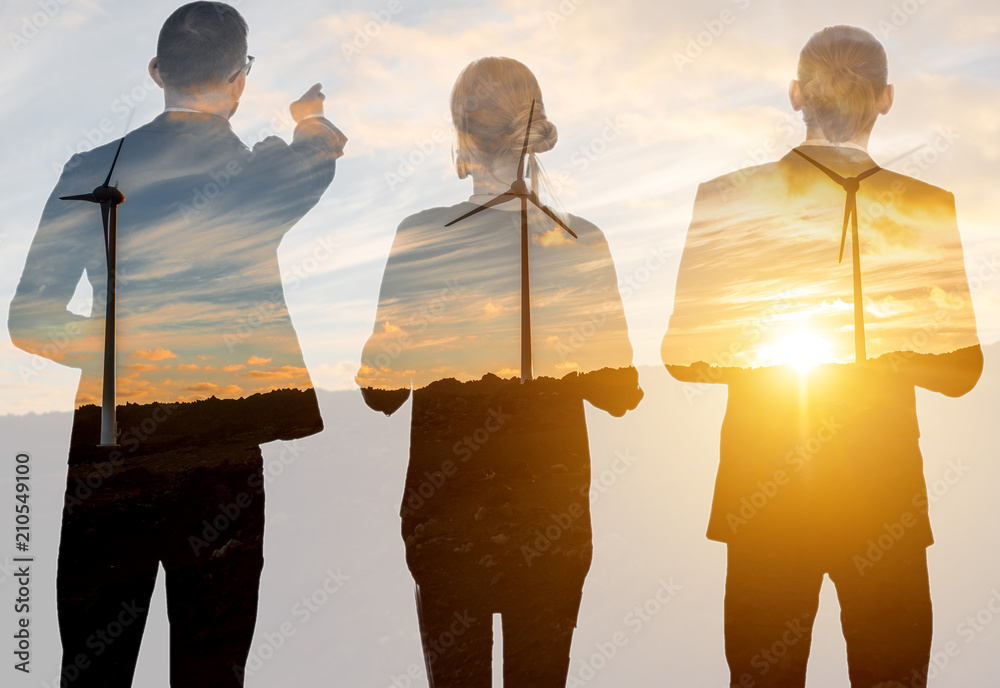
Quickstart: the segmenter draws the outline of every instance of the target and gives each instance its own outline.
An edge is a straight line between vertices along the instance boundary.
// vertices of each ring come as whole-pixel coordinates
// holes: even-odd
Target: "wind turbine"
[[[125,198],[122,192],[117,188],[117,182],[113,188],[109,185],[125,136],[120,142],[104,184],[95,188],[92,193],[60,197],[61,200],[87,201],[100,204],[104,230],[107,270],[106,324],[105,337],[101,432],[99,447],[118,447],[118,430],[116,418],[116,348],[115,325],[115,287],[116,265],[117,223],[117,206],[124,202]]]
[[[795,147],[793,151],[819,169],[847,192],[842,234],[838,259],[838,263],[842,262],[848,225],[850,221],[852,230],[852,262],[854,313],[855,362],[860,363],[866,361],[866,348],[864,326],[858,221],[857,194],[860,187],[860,182],[881,170],[878,166],[869,169],[854,177],[843,177],[800,151]]]
[[[574,238],[579,238],[565,223],[540,201],[536,193],[529,189],[524,179],[525,164],[535,101],[532,99],[522,150],[517,169],[516,178],[508,190],[473,210],[446,224],[446,228],[487,209],[514,199],[520,199],[521,219],[521,360],[521,384],[532,379],[531,366],[530,291],[529,287],[528,226],[527,205],[529,201],[537,207]]]

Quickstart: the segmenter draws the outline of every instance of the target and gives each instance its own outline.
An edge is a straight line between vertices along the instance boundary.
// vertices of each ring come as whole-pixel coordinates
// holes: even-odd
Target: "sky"
[[[786,98],[799,48],[813,31],[833,23],[855,23],[872,31],[886,44],[896,96],[894,109],[876,125],[869,151],[878,163],[897,159],[888,167],[954,192],[981,339],[987,343],[997,340],[997,244],[990,226],[991,181],[997,157],[997,10],[985,2],[857,2],[827,6],[748,1],[703,4],[567,2],[560,3],[339,3],[295,3],[294,8],[250,1],[237,4],[250,26],[250,51],[258,59],[232,126],[247,144],[273,134],[291,138],[287,106],[317,80],[325,85],[327,115],[350,137],[335,180],[317,206],[284,238],[279,253],[289,307],[313,381],[321,389],[350,389],[375,318],[380,280],[395,229],[402,219],[425,208],[454,205],[471,194],[470,182],[457,179],[451,161],[453,131],[448,114],[448,93],[462,67],[475,58],[495,53],[520,59],[536,73],[560,141],[541,157],[561,207],[602,229],[614,256],[637,365],[658,365],[660,343],[669,318],[679,257],[698,184],[748,165],[777,159],[802,140],[805,131]],[[12,296],[45,200],[70,153],[120,137],[133,107],[132,129],[154,118],[162,108],[162,94],[145,73],[160,25],[173,3],[56,2],[5,2],[0,21],[7,45],[0,55],[5,165],[0,293]],[[0,343],[0,412],[17,413],[69,408],[78,373],[20,352],[3,337]],[[90,294],[77,291],[81,309]]]
[[[569,0],[481,2],[348,2],[247,0],[235,3],[251,25],[250,51],[257,59],[232,127],[248,145],[271,135],[292,137],[288,105],[318,80],[325,86],[327,115],[350,138],[333,183],[314,209],[285,236],[278,252],[288,306],[312,381],[322,390],[353,390],[363,348],[376,320],[380,283],[398,223],[417,212],[467,201],[472,189],[453,172],[448,95],[464,65],[485,54],[515,57],[535,71],[560,142],[542,156],[561,208],[601,228],[614,259],[634,353],[648,398],[621,420],[588,412],[595,476],[602,476],[594,501],[595,556],[573,654],[573,676],[586,675],[597,648],[637,605],[653,600],[664,580],[680,583],[683,593],[630,640],[631,646],[587,685],[654,684],[668,671],[689,685],[723,685],[722,610],[726,550],[705,538],[726,394],[717,386],[692,391],[665,376],[660,346],[670,318],[681,253],[699,184],[747,166],[778,159],[804,138],[804,128],[786,99],[799,48],[813,31],[838,22],[866,27],[885,43],[897,96],[893,110],[876,125],[869,150],[876,162],[954,193],[972,300],[983,345],[1000,340],[1000,244],[993,229],[996,171],[1000,158],[1000,6],[986,0],[856,0],[826,4],[756,0],[687,2]],[[336,677],[382,688],[421,663],[409,574],[405,568],[397,517],[410,427],[405,413],[386,419],[364,407],[358,394],[324,406],[328,430],[300,447],[270,445],[266,450],[277,483],[269,488],[267,560],[255,652],[264,653],[280,625],[291,620],[299,635],[259,671],[259,685],[284,685],[290,671],[316,681]],[[0,9],[0,147],[7,163],[0,168],[0,303],[11,300],[46,199],[70,154],[120,137],[132,110],[131,129],[151,120],[162,110],[162,94],[145,74],[161,23],[178,3],[77,0],[6,0]],[[939,686],[986,685],[996,674],[997,625],[982,625],[997,594],[995,415],[998,347],[991,346],[980,387],[958,401],[922,392],[917,396],[936,544],[929,552],[935,608],[935,646]],[[0,409],[5,439],[38,455],[39,589],[53,590],[69,419],[17,415],[71,409],[80,373],[16,349],[5,332],[0,339]],[[825,584],[808,685],[844,686],[847,668],[830,583]],[[167,625],[160,586],[140,665],[142,685],[163,684]],[[353,582],[308,624],[293,612],[299,596],[313,593],[339,565]],[[54,595],[40,595],[39,664],[48,671],[58,662]],[[625,474],[607,473],[621,454],[638,458]],[[153,342],[140,364],[167,365]],[[84,313],[90,294],[79,288],[72,307]],[[249,357],[232,365],[266,365]],[[361,521],[369,528],[332,527]]]

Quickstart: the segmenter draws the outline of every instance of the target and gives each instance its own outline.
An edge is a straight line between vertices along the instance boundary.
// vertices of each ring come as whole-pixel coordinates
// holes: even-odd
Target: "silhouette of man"
[[[321,86],[316,84],[289,108],[296,125],[291,145],[273,136],[248,149],[229,127],[255,58],[247,56],[247,24],[235,9],[220,2],[195,2],[180,7],[164,22],[148,72],[165,91],[165,112],[126,136],[114,173],[126,198],[118,214],[117,333],[118,448],[98,447],[107,268],[101,213],[91,204],[60,200],[60,196],[84,193],[104,182],[119,141],[72,157],[47,202],[9,313],[9,331],[17,347],[82,370],[75,406],[57,580],[63,686],[130,686],[158,566],[165,568],[170,638],[170,682],[176,686],[241,685],[254,627],[263,554],[264,485],[260,443],[302,437],[323,429],[318,406],[285,302],[276,250],[286,232],[316,204],[332,180],[346,137],[324,117]],[[91,315],[78,315],[66,309],[83,275],[96,296]]]
[[[804,686],[812,627],[824,574],[837,585],[852,687],[926,685],[932,630],[926,549],[932,542],[916,412],[915,386],[957,397],[973,388],[983,368],[952,194],[921,181],[879,168],[865,150],[877,116],[889,111],[893,97],[884,49],[869,32],[840,25],[816,33],[802,50],[797,78],[790,86],[791,105],[805,114],[806,140],[780,160],[720,177],[700,186],[680,266],[673,310],[661,358],[673,376],[687,382],[727,384],[728,396],[708,538],[727,543],[728,559],[725,605],[725,639],[732,686]],[[840,241],[845,261],[836,262]]]

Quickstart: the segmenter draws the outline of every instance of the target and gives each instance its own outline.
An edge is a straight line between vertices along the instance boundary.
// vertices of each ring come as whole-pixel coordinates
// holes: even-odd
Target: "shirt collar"
[[[800,146],[822,146],[831,147],[852,148],[867,153],[867,149],[863,146],[850,142],[833,143],[824,138],[815,138],[813,139],[807,139],[800,144]]]

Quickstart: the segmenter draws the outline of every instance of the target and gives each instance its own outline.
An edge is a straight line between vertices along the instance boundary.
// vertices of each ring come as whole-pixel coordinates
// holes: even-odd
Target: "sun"
[[[804,330],[786,336],[770,345],[763,346],[760,351],[763,365],[788,365],[800,372],[805,372],[818,364],[832,360],[830,343],[826,339],[808,331]]]

